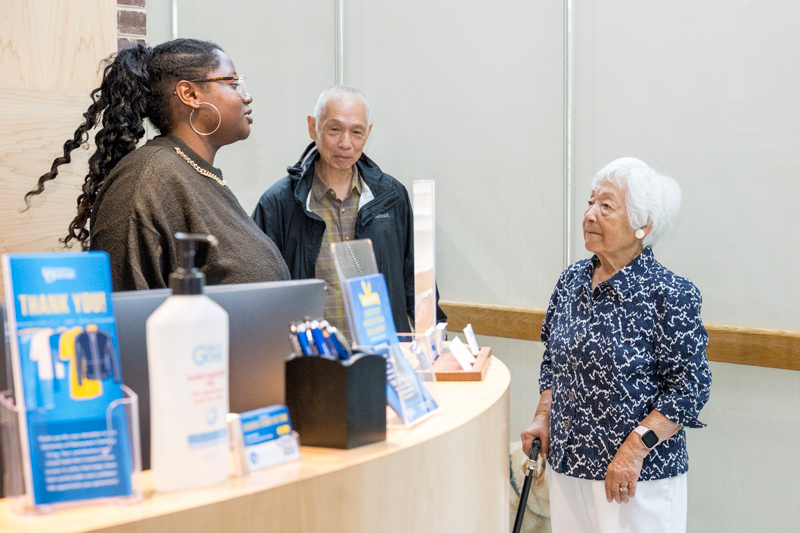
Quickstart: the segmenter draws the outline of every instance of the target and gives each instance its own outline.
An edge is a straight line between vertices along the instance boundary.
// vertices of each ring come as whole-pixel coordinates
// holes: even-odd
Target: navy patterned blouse
[[[701,294],[691,282],[674,274],[655,260],[649,247],[612,277],[592,290],[591,279],[598,257],[574,263],[562,273],[549,303],[541,334],[545,349],[540,376],[540,391],[552,388],[553,396],[550,427],[550,465],[556,472],[583,479],[604,480],[608,465],[627,436],[654,409],[683,427],[673,437],[655,447],[644,460],[639,480],[656,480],[679,475],[689,470],[684,427],[700,428],[705,426],[696,418],[709,397],[711,377],[705,351],[708,338],[700,317]]]

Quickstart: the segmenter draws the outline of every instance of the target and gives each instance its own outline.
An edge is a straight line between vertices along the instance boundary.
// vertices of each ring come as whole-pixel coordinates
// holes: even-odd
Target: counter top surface
[[[129,506],[97,505],[60,509],[49,515],[37,516],[19,516],[12,513],[7,500],[0,500],[0,531],[64,533],[103,529],[206,506],[289,485],[333,473],[385,457],[435,439],[468,423],[507,396],[511,376],[506,366],[496,358],[491,358],[484,380],[477,382],[437,382],[437,392],[440,408],[435,415],[409,429],[388,429],[386,441],[346,450],[311,447],[301,447],[301,460],[271,467],[247,477],[231,478],[223,483],[203,488],[172,493],[154,493],[151,487],[149,471],[142,472],[143,502]]]

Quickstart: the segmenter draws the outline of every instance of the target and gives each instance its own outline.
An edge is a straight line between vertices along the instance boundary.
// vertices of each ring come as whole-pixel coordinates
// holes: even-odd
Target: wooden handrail
[[[800,331],[792,331],[706,324],[709,337],[707,356],[710,361],[792,370],[800,370]],[[476,334],[523,340],[540,341],[540,333],[545,311],[540,309],[444,301],[440,301],[440,306],[448,316],[448,329],[452,331],[460,331],[470,322]]]

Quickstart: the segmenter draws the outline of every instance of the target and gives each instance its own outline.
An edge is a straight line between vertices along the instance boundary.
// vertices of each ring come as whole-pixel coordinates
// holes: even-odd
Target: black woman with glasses
[[[200,251],[208,285],[289,279],[289,272],[277,248],[244,211],[213,162],[219,148],[246,139],[250,135],[252,98],[246,91],[244,76],[238,75],[230,58],[216,44],[192,39],[178,39],[153,47],[139,45],[124,49],[107,61],[100,87],[91,92],[92,102],[74,136],[64,144],[63,155],[55,159],[49,172],[40,177],[36,187],[25,195],[26,202],[43,192],[45,184],[57,176],[59,166],[71,162],[71,151],[88,143],[89,131],[99,126],[95,139],[96,150],[89,160],[89,170],[77,201],[77,215],[70,224],[63,244],[79,241],[82,248],[109,252],[115,291],[166,287],[178,261],[173,236],[176,232],[215,234],[219,247]],[[161,134],[137,149],[137,144],[144,135],[146,118]]]

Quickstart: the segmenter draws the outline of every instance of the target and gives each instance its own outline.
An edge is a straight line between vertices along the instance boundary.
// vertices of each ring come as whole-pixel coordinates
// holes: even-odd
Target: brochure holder
[[[131,483],[132,491],[131,495],[73,501],[61,504],[33,505],[29,496],[22,467],[23,463],[19,421],[19,411],[14,401],[12,393],[8,390],[0,392],[0,449],[2,449],[4,498],[8,498],[12,512],[22,515],[48,514],[60,508],[105,503],[120,505],[136,504],[142,501],[141,474],[141,459],[138,406],[138,396],[126,386],[121,385],[125,396],[109,405],[106,413],[107,429],[116,431],[117,425],[123,419],[127,424],[126,431],[117,433],[127,434],[129,440],[130,462],[132,466]]]
[[[337,276],[342,286],[342,295],[345,305],[346,314],[351,333],[355,331],[355,325],[350,310],[352,306],[349,300],[349,293],[345,290],[344,282],[349,279],[379,273],[370,238],[362,240],[346,241],[331,244],[331,252],[335,265]],[[356,339],[350,339],[354,344]]]
[[[408,334],[398,334],[399,346],[403,356],[410,364],[421,384],[425,387],[432,398],[438,404],[437,379],[432,362],[435,358],[432,340],[429,335],[412,333]],[[438,408],[427,415],[412,422],[403,419],[391,410],[388,416],[390,428],[407,427],[419,422],[438,412]]]
[[[378,272],[371,241],[367,239],[334,243],[330,246],[341,288],[347,316],[356,349],[379,354],[385,358],[388,402],[387,418],[390,428],[403,427],[408,428],[425,419],[439,407],[435,397],[435,374],[432,369],[428,352],[416,351],[407,357],[400,348],[389,302],[385,281]],[[358,290],[353,288],[353,284],[361,286]]]
[[[293,357],[286,362],[286,402],[294,430],[298,432],[301,445],[346,449],[385,440],[386,436],[386,362],[382,356],[373,354],[355,354],[350,361],[342,362],[319,356],[309,356]]]

